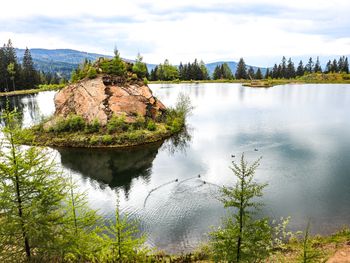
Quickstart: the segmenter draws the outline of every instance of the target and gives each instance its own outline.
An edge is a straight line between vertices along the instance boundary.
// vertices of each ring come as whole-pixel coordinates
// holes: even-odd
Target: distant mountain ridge
[[[92,53],[80,51],[69,49],[48,49],[34,48],[30,50],[34,63],[35,67],[39,70],[46,72],[58,72],[62,76],[69,78],[72,71],[77,68],[79,64],[83,62],[86,59],[93,61],[101,57],[111,58],[112,56],[102,54]],[[237,66],[237,62],[233,61],[219,61],[217,62],[207,63],[206,66],[211,77],[216,66],[227,63],[234,75],[236,71]],[[22,61],[25,49],[16,49],[17,56],[20,62]],[[150,64],[146,63],[148,68],[149,72],[157,66],[156,64]],[[266,68],[261,68],[263,75],[266,71]],[[256,71],[258,67],[253,66],[254,70]],[[124,59],[128,61],[133,61],[128,59]],[[247,64],[247,69],[249,66]]]

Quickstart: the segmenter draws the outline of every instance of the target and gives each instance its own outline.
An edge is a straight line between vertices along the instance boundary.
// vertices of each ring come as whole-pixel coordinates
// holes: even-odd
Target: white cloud
[[[350,54],[350,39],[347,35],[347,29],[350,25],[348,14],[350,10],[350,1],[342,0],[329,1],[321,0],[316,1],[294,0],[283,1],[277,0],[223,0],[219,1],[209,0],[196,1],[192,0],[165,1],[159,0],[99,1],[66,0],[54,1],[25,1],[11,0],[2,4],[5,10],[16,10],[3,13],[0,19],[0,41],[6,42],[9,37],[17,47],[71,48],[93,52],[111,53],[116,43],[123,56],[131,58],[138,52],[142,53],[146,61],[160,64],[166,57],[173,63],[192,60],[198,58],[207,61],[245,57],[247,62],[252,61],[262,66],[266,66],[266,57],[339,54]]]

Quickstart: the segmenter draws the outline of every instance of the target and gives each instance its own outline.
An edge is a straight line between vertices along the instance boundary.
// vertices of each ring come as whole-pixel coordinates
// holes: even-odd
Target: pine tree
[[[318,56],[314,67],[314,72],[316,73],[320,72],[318,73],[322,73],[322,69],[320,63],[319,58]]]
[[[148,74],[148,70],[146,65],[143,61],[142,63],[143,57],[139,54],[141,53],[138,53],[134,64],[133,63],[132,69],[133,73],[137,74],[138,77],[143,79],[144,77],[145,79]]]
[[[283,56],[281,61],[280,68],[280,77],[283,78],[287,78],[287,69],[286,60],[285,56]]]
[[[289,78],[294,78],[296,77],[296,73],[294,64],[291,59],[292,58],[289,58],[287,64],[286,74],[286,78],[291,79]]]
[[[296,76],[303,76],[305,72],[305,68],[304,68],[302,60],[300,60],[300,61],[297,68],[296,72]]]
[[[270,73],[270,69],[268,67],[265,74],[265,77],[263,78],[267,79],[271,77]]]
[[[338,64],[336,59],[334,59],[332,65],[332,72],[337,73],[339,72]]]
[[[271,246],[272,235],[272,231],[267,219],[253,219],[252,214],[258,209],[260,204],[255,201],[256,198],[262,196],[262,190],[267,185],[254,182],[254,175],[259,163],[260,158],[250,166],[245,160],[244,155],[241,156],[240,164],[236,164],[233,160],[231,169],[237,178],[236,186],[230,187],[223,187],[221,200],[226,208],[231,207],[235,208],[234,212],[224,222],[224,226],[215,231],[210,234],[211,238],[211,244],[214,254],[214,259],[217,263],[219,261],[228,262],[262,262],[269,255]]]
[[[238,63],[235,75],[236,80],[237,79],[246,79],[248,78],[247,74],[246,65],[243,58],[240,58],[239,62]]]
[[[31,54],[28,48],[26,48],[24,53],[22,65],[23,86],[23,88],[32,88],[36,85],[38,84],[37,77],[37,75],[31,55]]]
[[[278,69],[278,68],[277,64],[274,64],[274,66],[272,70],[272,75],[271,73],[273,79],[279,78]]]
[[[255,79],[260,79],[258,80],[263,79],[263,76],[260,68],[258,68],[255,75]]]
[[[305,67],[305,71],[308,73],[312,73],[314,69],[314,64],[312,58],[310,57],[308,62]]]

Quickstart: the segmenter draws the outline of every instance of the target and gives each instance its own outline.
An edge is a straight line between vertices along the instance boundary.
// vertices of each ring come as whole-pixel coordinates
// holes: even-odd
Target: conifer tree
[[[238,63],[235,75],[236,80],[237,79],[246,79],[248,78],[247,74],[246,65],[243,58],[240,58],[239,62]]]
[[[271,77],[270,73],[270,69],[268,67],[265,74],[265,77],[263,78],[267,79]]]
[[[258,80],[263,79],[263,76],[260,68],[258,68],[255,75],[255,79],[260,79]]]
[[[319,58],[318,56],[314,67],[314,72],[317,73],[319,72],[322,73],[322,69],[320,63]]]
[[[314,69],[314,64],[312,58],[310,57],[308,62],[305,67],[305,71],[308,73],[312,73]]]
[[[262,191],[266,184],[259,184],[254,181],[254,175],[259,163],[260,158],[250,166],[245,160],[244,155],[242,155],[239,165],[233,161],[231,169],[237,179],[235,186],[231,187],[223,187],[221,200],[226,208],[231,207],[235,208],[234,212],[224,221],[224,226],[211,233],[211,243],[214,254],[214,260],[217,262],[261,262],[270,254],[272,235],[272,231],[267,219],[253,219],[252,214],[258,209],[260,204],[256,202],[256,198],[262,196]]]
[[[295,78],[296,74],[296,73],[295,69],[294,64],[291,59],[292,58],[289,58],[287,64],[286,75],[285,77],[290,79],[291,78]]]
[[[140,78],[146,78],[148,74],[148,70],[146,65],[143,61],[142,62],[143,58],[138,52],[135,62],[132,67],[132,71]]]
[[[297,76],[303,76],[305,72],[305,70],[302,60],[300,60],[300,61],[297,68],[296,73]]]
[[[24,87],[22,88],[32,88],[37,84],[37,75],[31,55],[31,54],[28,48],[26,48],[24,53],[22,65],[22,69],[23,85]]]

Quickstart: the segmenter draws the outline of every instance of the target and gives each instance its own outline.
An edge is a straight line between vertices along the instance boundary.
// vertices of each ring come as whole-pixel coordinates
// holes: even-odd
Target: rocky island
[[[180,95],[176,108],[166,108],[163,103],[154,96],[145,79],[146,66],[141,58],[133,64],[122,60],[117,52],[113,59],[101,58],[93,63],[87,61],[72,73],[72,82],[57,93],[54,98],[55,108],[55,114],[49,119],[33,127],[24,130],[27,135],[23,141],[27,144],[66,147],[122,147],[138,145],[162,140],[182,130],[185,125],[185,117],[191,109],[189,98]]]

